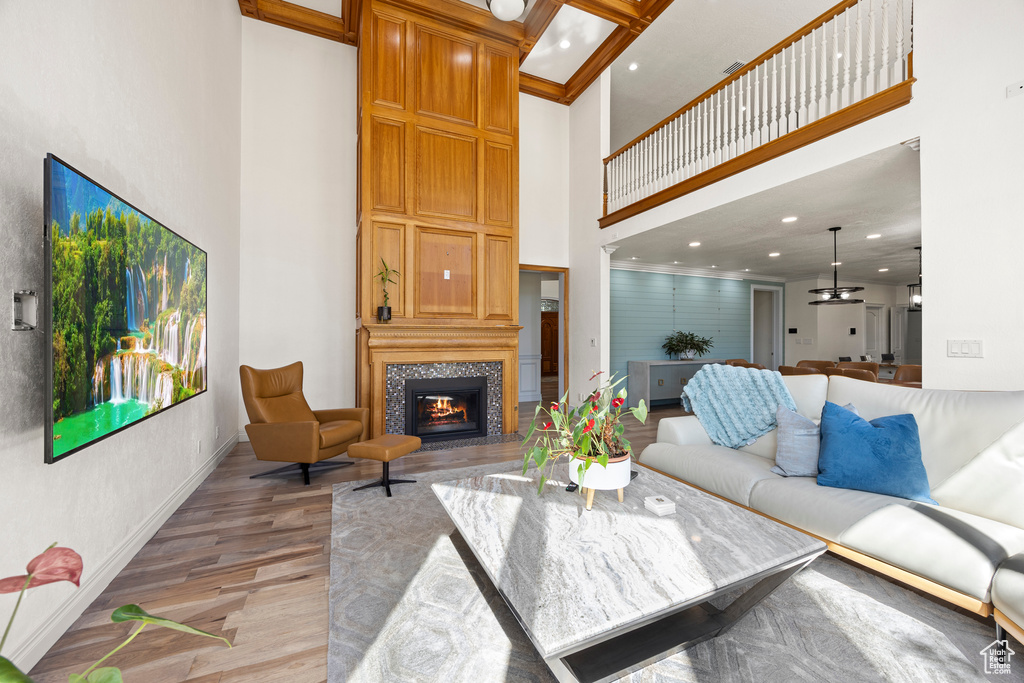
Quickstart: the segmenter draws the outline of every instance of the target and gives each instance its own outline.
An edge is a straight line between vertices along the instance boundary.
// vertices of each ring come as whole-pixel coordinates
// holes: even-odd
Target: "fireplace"
[[[474,377],[411,379],[405,381],[405,396],[406,434],[419,436],[424,442],[485,436],[487,432],[487,377]]]

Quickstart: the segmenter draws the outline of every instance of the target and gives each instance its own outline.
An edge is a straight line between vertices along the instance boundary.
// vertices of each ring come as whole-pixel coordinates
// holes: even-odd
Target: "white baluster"
[[[807,123],[809,114],[808,105],[808,75],[806,55],[808,41],[805,37],[800,39],[800,76],[799,80],[800,106],[797,119],[797,126],[802,126]],[[813,70],[814,55],[812,51],[812,68]],[[813,89],[813,76],[810,80],[811,86]]]
[[[829,114],[834,113],[839,109],[840,103],[840,82],[839,78],[840,68],[839,58],[840,51],[839,47],[838,32],[839,19],[838,16],[832,19],[833,40],[831,45],[832,65],[832,86],[829,97]]]
[[[746,111],[744,134],[744,152],[752,149],[754,145],[755,123],[754,118],[756,111],[752,97],[755,90],[756,68],[748,72],[744,77],[746,81],[746,96],[744,100],[744,104]]]
[[[767,117],[762,107],[762,101],[765,108],[767,107],[767,98],[762,99],[761,94],[767,81],[765,75],[767,72],[767,64],[756,66],[754,72],[754,111],[755,115],[754,126],[753,145],[756,147],[766,142],[766,137],[764,128]],[[764,74],[762,74],[762,67],[764,67]]]
[[[882,49],[881,60],[881,68],[879,74],[878,87],[879,91],[887,89],[890,85],[891,70],[889,45],[890,41],[889,32],[889,24],[890,20],[889,9],[889,0],[883,0],[882,4],[881,45]]]
[[[775,140],[779,135],[778,121],[779,107],[779,95],[777,75],[778,73],[778,55],[771,57],[772,67],[772,75],[770,91],[771,107],[771,112],[769,122],[768,140]]]
[[[903,0],[896,0],[896,48],[894,58],[894,84],[904,81],[907,77],[907,71],[905,67],[904,50],[904,23]]]
[[[856,46],[855,53],[856,57],[855,66],[855,76],[852,101],[857,102],[864,98],[865,94],[863,67],[864,58],[863,51],[863,30],[862,11],[863,3],[859,2],[856,6]]]
[[[795,44],[790,48],[790,77],[789,94],[790,98],[787,122],[787,132],[791,132],[799,126],[797,115],[798,117],[797,66],[797,58],[796,60],[797,48]]]
[[[731,152],[733,157],[735,157],[742,153],[743,123],[743,114],[742,76],[732,83],[734,120]]]
[[[845,13],[844,33],[843,66],[844,70],[843,79],[843,87],[841,101],[841,106],[844,108],[851,104],[851,95],[852,89],[850,67],[850,25],[852,18],[852,14],[848,8]]]
[[[690,176],[690,169],[692,145],[692,128],[691,123],[692,119],[693,107],[684,113],[682,117],[683,135],[683,142],[680,180],[684,180]]]
[[[827,92],[828,78],[827,62],[828,52],[827,38],[828,32],[827,23],[821,31],[820,66],[820,90],[818,104],[818,119],[828,114],[828,96]]]
[[[876,44],[876,20],[873,0],[868,0],[868,37],[867,41],[868,57],[869,58],[866,78],[865,91],[866,97],[878,92],[877,83],[878,81],[876,73],[876,54],[878,50]]]
[[[788,103],[787,92],[787,83],[788,66],[785,49],[778,55],[781,60],[780,88],[779,93],[779,136],[784,135],[789,132],[787,108]]]
[[[817,65],[818,61],[817,38],[817,30],[811,31],[810,40],[811,49],[810,72],[808,81],[809,95],[809,102],[807,110],[807,117],[806,122],[814,121],[818,119],[817,78]]]

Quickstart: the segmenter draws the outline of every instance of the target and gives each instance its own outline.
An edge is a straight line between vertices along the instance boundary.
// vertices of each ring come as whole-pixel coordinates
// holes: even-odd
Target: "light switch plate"
[[[947,356],[961,358],[983,358],[983,345],[982,340],[947,340]]]
[[[443,275],[445,280],[450,280],[450,270],[445,269],[447,270],[444,270]]]

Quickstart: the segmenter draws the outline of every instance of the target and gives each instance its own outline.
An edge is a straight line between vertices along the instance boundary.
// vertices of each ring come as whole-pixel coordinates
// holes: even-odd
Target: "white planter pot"
[[[607,467],[603,467],[596,461],[592,462],[584,477],[583,484],[579,482],[578,466],[583,463],[578,458],[569,462],[569,475],[571,481],[588,489],[601,490],[617,490],[625,487],[630,483],[631,465],[631,458],[625,458],[617,462],[609,462]]]

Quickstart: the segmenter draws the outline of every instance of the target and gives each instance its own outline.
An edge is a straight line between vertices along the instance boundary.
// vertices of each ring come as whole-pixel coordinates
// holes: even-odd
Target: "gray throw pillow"
[[[780,405],[776,413],[777,425],[777,440],[776,465],[771,468],[772,472],[785,477],[817,477],[820,446],[820,428],[814,421]],[[848,404],[842,407],[858,415],[860,415],[853,404]]]

